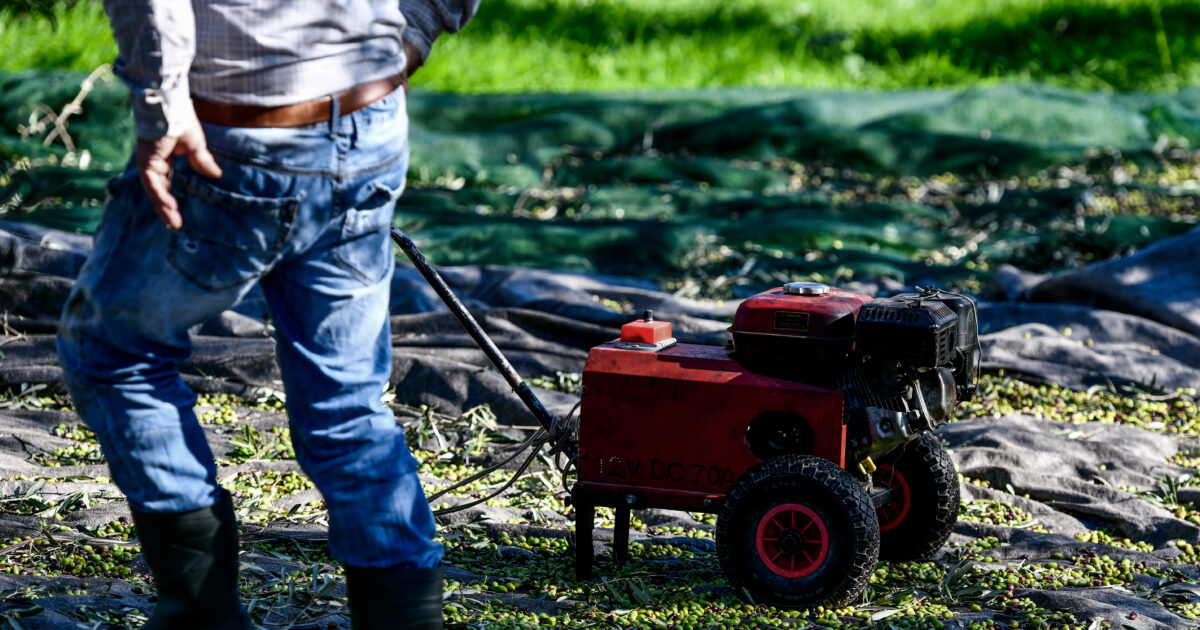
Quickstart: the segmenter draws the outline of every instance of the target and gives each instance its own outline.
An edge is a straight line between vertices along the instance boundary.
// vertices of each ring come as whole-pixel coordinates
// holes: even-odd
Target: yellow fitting
[[[858,463],[858,467],[863,475],[869,475],[875,473],[877,467],[869,455]]]

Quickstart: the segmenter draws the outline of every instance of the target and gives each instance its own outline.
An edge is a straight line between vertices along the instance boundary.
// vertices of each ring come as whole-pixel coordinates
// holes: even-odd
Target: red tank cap
[[[668,322],[654,320],[652,311],[646,310],[643,319],[624,324],[621,329],[621,341],[625,342],[655,345],[672,338],[672,325]]]

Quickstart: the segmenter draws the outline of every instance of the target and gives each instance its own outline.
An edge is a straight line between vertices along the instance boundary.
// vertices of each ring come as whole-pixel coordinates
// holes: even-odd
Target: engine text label
[[[730,485],[736,480],[732,468],[705,464],[692,464],[654,459],[646,460],[613,456],[596,458],[601,477],[605,479],[643,479],[647,477],[652,481],[663,481],[701,486],[720,487]]]
[[[806,312],[780,311],[775,311],[774,328],[777,330],[784,330],[802,332],[808,332],[810,323],[810,314]]]

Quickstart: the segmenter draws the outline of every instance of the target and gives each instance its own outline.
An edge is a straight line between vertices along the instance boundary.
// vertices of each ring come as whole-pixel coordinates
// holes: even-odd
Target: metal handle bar
[[[559,419],[548,411],[482,328],[432,265],[409,237],[394,225],[391,229],[391,237],[409,258],[499,372],[549,435],[553,444],[563,444],[569,456],[574,454],[575,445],[559,433],[565,428],[560,424]]]

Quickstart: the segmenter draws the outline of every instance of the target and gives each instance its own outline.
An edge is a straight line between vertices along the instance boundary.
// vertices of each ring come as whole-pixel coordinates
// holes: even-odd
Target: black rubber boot
[[[237,523],[231,498],[228,493],[213,507],[181,513],[163,514],[132,512],[144,556],[155,579],[158,601],[144,630],[251,630],[253,626],[239,601],[237,584],[238,566],[238,540]]]
[[[345,567],[353,630],[441,630],[443,626],[442,604],[443,594],[443,571],[441,567],[423,569],[399,568],[365,568]]]

